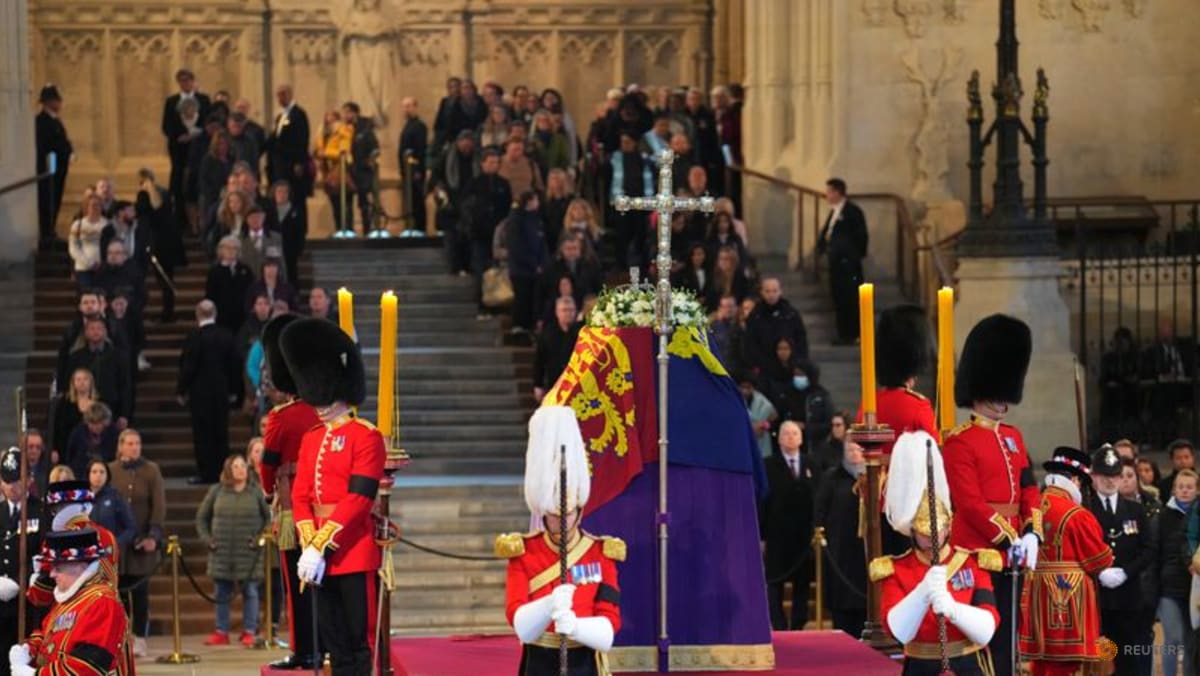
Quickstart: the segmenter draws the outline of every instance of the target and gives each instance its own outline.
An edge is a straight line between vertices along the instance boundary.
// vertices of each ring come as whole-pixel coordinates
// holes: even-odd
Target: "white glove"
[[[578,619],[575,613],[571,610],[560,610],[553,613],[554,629],[555,633],[565,636],[571,637],[576,633],[578,626]]]
[[[0,602],[7,602],[16,597],[20,590],[19,585],[9,577],[5,576],[0,576]]]
[[[962,603],[955,603],[955,608],[953,612],[953,617],[947,615],[947,620],[956,626],[969,640],[977,645],[986,646],[991,640],[995,632],[996,626],[995,619],[989,611]]]
[[[1098,578],[1101,585],[1106,588],[1111,589],[1119,587],[1127,581],[1128,577],[1126,573],[1122,568],[1117,567],[1113,567],[1102,570],[1099,574]]]
[[[569,637],[579,643],[601,652],[607,652],[612,646],[614,633],[611,622],[606,617],[595,616],[589,617],[577,618],[575,631]]]
[[[924,581],[911,591],[892,608],[885,619],[886,624],[892,636],[902,644],[910,642],[916,635],[917,631],[927,612],[929,605],[929,594],[924,587]]]
[[[1029,570],[1035,570],[1037,565],[1040,542],[1037,536],[1033,533],[1027,533],[1021,537],[1020,542],[1024,555],[1024,565]]]
[[[572,610],[573,606],[573,598],[576,587],[572,584],[564,584],[555,588],[551,593],[553,609],[555,613]]]
[[[36,676],[36,671],[33,667],[26,665],[21,665],[14,663],[10,665],[10,667],[12,676]]]
[[[515,612],[512,623],[515,631],[522,643],[529,643],[534,641],[545,632],[554,612],[552,595],[547,595],[537,600],[524,604]]]
[[[29,665],[32,661],[32,657],[29,652],[27,644],[19,643],[11,647],[8,654],[10,665]]]
[[[951,623],[956,623],[958,614],[957,611],[960,604],[953,598],[949,591],[943,589],[931,595],[931,606],[935,614],[942,615]]]
[[[928,600],[932,602],[934,596],[940,592],[945,592],[947,583],[947,570],[946,566],[938,565],[929,568],[921,584]]]
[[[297,564],[297,575],[302,582],[315,585],[319,585],[323,577],[325,569],[325,561],[320,551],[310,546],[305,548]]]

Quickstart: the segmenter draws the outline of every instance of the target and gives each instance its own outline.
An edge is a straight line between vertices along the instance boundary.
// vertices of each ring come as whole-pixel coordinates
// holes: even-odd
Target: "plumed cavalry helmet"
[[[268,368],[271,384],[278,391],[289,394],[296,394],[296,385],[286,361],[280,348],[280,337],[284,329],[289,325],[300,318],[297,314],[285,313],[270,320],[262,329],[261,338],[262,347]]]
[[[928,318],[920,307],[913,305],[900,305],[883,311],[880,315],[877,327],[876,354],[876,375],[879,386],[892,388],[904,386],[906,380],[927,370],[932,350]]]
[[[957,369],[954,394],[956,406],[969,409],[975,401],[998,401],[1017,405],[1022,399],[1024,381],[1031,357],[1032,346],[1030,329],[1023,321],[1007,315],[994,314],[979,321],[970,331],[964,344]]]
[[[566,468],[566,501],[567,513],[584,508],[590,495],[590,478],[587,458],[578,422],[572,408],[563,406],[542,406],[530,418],[524,484],[526,503],[533,514],[561,514],[562,469],[564,461]]]
[[[928,494],[927,456],[932,456],[935,499],[939,530],[949,527],[952,516],[950,493],[940,450],[932,437],[924,431],[904,433],[898,437],[893,447],[888,473],[885,497],[886,517],[893,528],[901,534],[930,536],[931,532],[930,508]]]
[[[325,319],[304,318],[293,321],[282,330],[280,337],[280,348],[300,398],[311,405],[319,407],[327,406],[339,401],[356,406],[364,401],[366,394],[364,364],[355,342],[342,331],[339,326]]]

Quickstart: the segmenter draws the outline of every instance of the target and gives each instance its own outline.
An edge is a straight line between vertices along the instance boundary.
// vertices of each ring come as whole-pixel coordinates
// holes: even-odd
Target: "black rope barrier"
[[[400,537],[397,541],[415,549],[437,556],[453,559],[461,560],[490,561],[503,560],[499,557],[491,556],[471,555],[448,552],[416,543],[406,538]]]

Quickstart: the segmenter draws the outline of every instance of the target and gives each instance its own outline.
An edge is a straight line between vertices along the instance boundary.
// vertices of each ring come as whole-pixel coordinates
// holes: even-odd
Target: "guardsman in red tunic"
[[[931,347],[928,319],[921,308],[911,305],[901,305],[882,311],[878,319],[876,347],[877,422],[889,426],[897,436],[906,432],[923,430],[939,441],[940,436],[932,406],[926,397],[914,390],[918,375],[925,372],[930,361]],[[909,547],[909,539],[895,532],[884,520],[882,526],[883,554],[899,554]],[[882,453],[888,457],[892,451],[892,443],[881,446]],[[862,423],[862,412],[860,407],[857,420]]]
[[[1019,636],[1021,655],[1031,660],[1032,676],[1062,676],[1082,674],[1086,664],[1099,662],[1100,614],[1095,577],[1103,570],[1112,566],[1114,558],[1097,518],[1081,503],[1081,487],[1091,484],[1090,457],[1077,449],[1060,446],[1043,466],[1047,473],[1041,504],[1046,539],[1043,543],[1038,567],[1029,574],[1020,599],[1022,611]]]
[[[103,549],[93,529],[54,532],[46,535],[44,551],[55,582],[54,596],[57,602],[45,619],[40,630],[31,635],[29,642],[12,647],[9,654],[12,676],[105,676],[115,670],[127,636],[127,618],[114,588],[100,577],[100,561]]]
[[[588,464],[575,413],[568,407],[546,406],[538,409],[530,422],[530,437],[526,456],[525,495],[531,513],[543,515],[544,530],[525,535],[513,533],[497,537],[496,554],[509,560],[506,587],[506,618],[523,644],[519,676],[557,676],[560,672],[560,641],[567,640],[569,676],[608,676],[606,655],[620,626],[620,591],[616,564],[625,558],[625,543],[616,538],[591,536],[580,529],[580,519],[591,489]],[[567,583],[561,583],[560,545],[566,524]],[[566,461],[566,513],[561,509],[561,468]]]
[[[922,431],[901,434],[893,448],[887,491],[887,517],[896,531],[910,538],[912,548],[902,554],[877,558],[868,565],[871,581],[881,583],[881,614],[891,635],[904,646],[903,676],[936,676],[942,672],[941,649],[938,614],[945,618],[946,632],[945,654],[952,672],[958,676],[989,676],[993,675],[989,644],[999,620],[990,573],[1002,569],[1001,554],[989,549],[973,551],[948,545],[952,519],[949,494],[942,460],[932,436]],[[934,557],[926,458],[932,455],[939,553]]]
[[[972,408],[971,419],[949,433],[942,449],[956,517],[951,534],[951,544],[968,549],[994,548],[1007,554],[1006,570],[991,574],[1001,620],[991,647],[997,674],[1012,674],[1012,643],[1017,624],[1012,612],[1021,569],[1034,570],[1042,537],[1041,499],[1020,430],[1001,421],[1011,406],[1021,401],[1032,348],[1030,330],[1023,321],[1003,315],[991,315],[974,326],[964,342],[957,371],[954,396],[956,406]]]
[[[383,554],[376,542],[372,513],[386,458],[383,438],[373,425],[357,418],[352,409],[365,399],[365,378],[362,359],[354,342],[328,320],[305,318],[292,322],[281,333],[280,346],[301,398],[315,408],[323,424],[306,432],[301,441],[298,471],[292,489],[292,506],[301,553],[296,570],[301,583],[317,585],[318,626],[322,648],[329,653],[333,676],[370,676],[377,604],[377,576]]]
[[[291,656],[271,663],[271,668],[312,670],[315,649],[312,645],[311,589],[301,590],[297,573],[297,566],[301,553],[297,543],[291,493],[297,471],[302,438],[308,431],[322,423],[313,407],[297,398],[295,383],[279,348],[279,338],[283,328],[300,318],[292,313],[273,318],[263,329],[261,339],[267,369],[264,378],[273,397],[278,403],[267,415],[261,471],[261,480],[264,492],[276,508],[274,525],[280,556],[280,568],[287,597]]]
[[[48,484],[44,500],[52,531],[65,531],[89,529],[95,531],[102,551],[97,578],[106,582],[115,590],[119,590],[118,568],[119,546],[113,533],[89,518],[95,500],[88,481],[66,480]],[[56,604],[55,587],[44,543],[37,569],[34,573],[27,591],[27,598],[32,605],[40,607],[50,607]],[[122,676],[130,676],[135,673],[135,664],[131,641],[125,641],[125,649],[117,656],[116,673]]]

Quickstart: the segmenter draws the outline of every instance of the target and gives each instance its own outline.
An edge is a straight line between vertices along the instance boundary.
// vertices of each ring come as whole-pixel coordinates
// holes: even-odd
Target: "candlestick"
[[[861,401],[864,414],[869,413],[873,414],[877,411],[876,400],[874,314],[874,294],[873,283],[864,283],[859,286],[860,355],[861,379]]]
[[[337,292],[338,300],[339,325],[344,332],[355,341],[356,339],[353,310],[353,294],[344,287],[340,287]]]
[[[944,433],[955,427],[954,382],[954,290],[948,287],[943,287],[937,291],[938,323],[938,364],[937,399],[939,407],[939,428]]]
[[[398,299],[390,289],[382,294],[380,303],[381,315],[379,369],[376,426],[386,435],[391,435],[393,427],[392,423],[394,412],[393,403],[395,391],[395,356],[397,344],[397,327]]]

